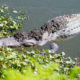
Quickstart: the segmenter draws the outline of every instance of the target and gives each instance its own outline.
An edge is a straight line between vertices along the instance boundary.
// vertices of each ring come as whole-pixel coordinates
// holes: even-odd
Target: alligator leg
[[[50,53],[56,53],[58,51],[59,47],[56,43],[51,43],[50,46]]]
[[[50,46],[49,52],[50,54],[55,53],[58,51],[59,47],[56,43],[51,43]],[[39,53],[42,55],[47,55],[49,53],[42,52],[44,53]]]

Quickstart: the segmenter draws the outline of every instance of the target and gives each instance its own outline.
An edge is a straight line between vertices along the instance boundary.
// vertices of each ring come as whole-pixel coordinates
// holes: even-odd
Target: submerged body
[[[22,45],[27,47],[30,46],[42,46],[49,42],[55,42],[55,41],[67,39],[72,37],[79,33],[80,33],[80,14],[71,14],[73,15],[68,15],[56,17],[50,20],[42,26],[41,25],[40,29],[35,29],[29,32],[21,32],[16,34],[9,38],[0,39],[0,46],[14,46],[12,47],[18,46],[22,46]]]

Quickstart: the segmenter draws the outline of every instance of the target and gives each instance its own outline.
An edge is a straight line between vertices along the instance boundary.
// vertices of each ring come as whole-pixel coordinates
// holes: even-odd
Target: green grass
[[[79,80],[80,78],[80,68],[77,64],[76,66],[76,61],[73,60],[69,57],[65,57],[64,53],[59,54],[53,53],[54,54],[50,54],[49,55],[48,50],[47,51],[48,54],[47,55],[43,55],[39,54],[43,52],[43,51],[38,50],[36,51],[26,51],[26,49],[22,50],[22,52],[15,51],[14,49],[7,47],[5,48],[1,47],[0,50],[0,74],[1,80]],[[46,50],[44,50],[44,54],[45,52],[46,54]]]

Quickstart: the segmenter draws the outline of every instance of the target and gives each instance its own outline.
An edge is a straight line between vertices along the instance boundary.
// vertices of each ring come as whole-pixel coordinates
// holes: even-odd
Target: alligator
[[[0,39],[0,46],[6,46],[15,47],[22,46],[31,47],[38,46],[42,46],[49,42],[51,43],[50,48],[50,49],[52,52],[56,52],[57,51],[59,47],[58,46],[55,42],[59,41],[60,40],[64,40],[69,39],[73,37],[77,34],[80,33],[80,14],[72,14],[70,15],[59,16],[54,18],[53,18],[47,22],[38,29],[34,29],[28,32],[19,32],[8,38],[4,38]]]

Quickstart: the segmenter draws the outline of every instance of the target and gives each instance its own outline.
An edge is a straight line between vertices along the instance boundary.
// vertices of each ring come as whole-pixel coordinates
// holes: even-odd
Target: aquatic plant
[[[80,77],[80,67],[76,65],[76,62],[69,57],[65,57],[64,54],[65,53],[58,54],[52,53],[54,54],[50,54],[49,55],[48,50],[47,51],[48,54],[46,55],[40,55],[42,54],[39,54],[43,52],[39,50],[40,51],[36,50],[38,51],[28,51],[24,50],[19,52],[17,51],[15,51],[11,48],[8,47],[4,48],[0,48],[0,77],[5,79],[6,78],[6,80],[14,80],[15,77],[15,80],[19,80],[17,79],[24,80],[28,80],[26,79],[31,80],[53,80],[57,79],[58,80],[60,77],[60,80],[71,79],[69,80],[73,79],[72,80],[76,79],[78,80]],[[46,50],[43,51],[46,53]],[[8,78],[5,77],[5,75],[8,77]],[[30,75],[32,76],[29,76]],[[20,76],[22,77],[19,77]]]
[[[9,7],[4,5],[5,6],[1,6],[0,9],[0,38],[4,37],[8,37],[15,33],[21,28],[22,28],[23,21],[27,19],[27,15],[26,17],[25,14],[23,11],[19,11],[14,9],[10,9]]]

